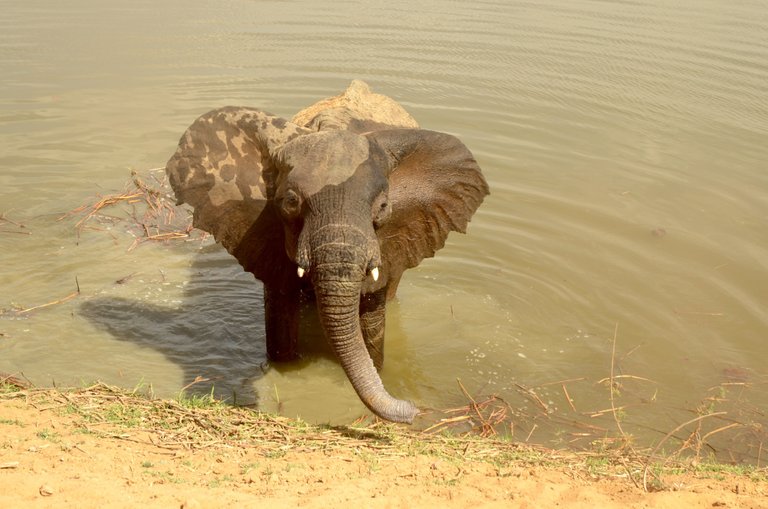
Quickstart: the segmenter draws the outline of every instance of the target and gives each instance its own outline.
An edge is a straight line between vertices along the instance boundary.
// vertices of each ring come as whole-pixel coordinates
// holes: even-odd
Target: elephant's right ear
[[[188,203],[194,208],[193,225],[212,234],[233,255],[249,229],[261,214],[268,199],[274,196],[277,173],[272,155],[283,144],[310,131],[273,115],[256,109],[236,107],[225,107],[210,112],[198,118],[182,136],[177,150],[167,163],[166,171],[179,204]]]

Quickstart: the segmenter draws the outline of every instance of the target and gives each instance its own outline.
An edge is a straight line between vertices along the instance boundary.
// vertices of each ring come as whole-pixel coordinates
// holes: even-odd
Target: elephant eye
[[[296,192],[292,190],[288,190],[282,198],[280,204],[280,208],[283,214],[287,217],[295,217],[299,213],[301,206],[301,200],[299,196]]]
[[[391,213],[391,209],[390,204],[387,199],[386,195],[382,195],[374,204],[373,213],[373,222],[376,229],[384,223]]]

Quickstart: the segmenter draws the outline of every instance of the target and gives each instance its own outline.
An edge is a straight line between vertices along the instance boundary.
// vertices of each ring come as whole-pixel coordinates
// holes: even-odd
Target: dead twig
[[[609,391],[612,414],[618,430],[621,436],[626,439],[626,434],[623,429],[619,418],[618,417],[614,394],[616,390],[615,385],[615,362],[616,344],[618,328],[618,322],[615,326],[612,344],[612,349],[610,371],[610,378]]]
[[[0,226],[2,226],[6,223],[15,226],[21,230],[25,230],[27,227],[23,224],[10,219],[6,216],[7,212],[2,212],[4,213],[0,213]],[[5,230],[0,230],[0,233],[12,234],[31,235],[31,232],[27,231]]]
[[[481,436],[487,436],[495,434],[495,431],[492,425],[483,415],[481,411],[479,406],[475,400],[469,393],[461,382],[461,380],[457,378],[457,382],[461,391],[470,402],[470,406],[471,408],[477,416],[481,423]]]
[[[0,385],[10,385],[17,388],[22,390],[31,388],[32,384],[26,381],[21,380],[17,376],[10,374],[4,373],[0,373]],[[24,376],[23,374],[20,376]]]
[[[182,393],[188,389],[189,388],[196,384],[210,381],[210,379],[209,378],[205,378],[198,375],[193,381],[181,388],[180,392]]]
[[[509,419],[512,410],[507,402],[495,395],[489,396],[482,400],[474,398],[458,378],[457,383],[464,397],[468,400],[468,404],[464,406],[442,410],[443,414],[463,414],[444,418],[423,430],[422,433],[431,433],[437,430],[460,427],[467,429],[466,434],[476,434],[483,437],[489,437],[498,435],[498,431]],[[513,429],[512,422],[508,428]]]
[[[120,285],[125,284],[133,278],[137,273],[135,272],[130,274],[129,274],[114,281],[116,282],[114,283]]]
[[[42,309],[56,305],[64,303],[77,297],[81,294],[79,283],[77,277],[75,277],[76,287],[75,291],[62,298],[43,304],[26,308],[20,309],[15,311],[15,314],[20,315],[24,315],[34,311]]]
[[[685,422],[679,425],[665,435],[656,445],[649,455],[643,471],[643,487],[644,491],[648,491],[647,477],[650,468],[650,464],[658,451],[664,443],[678,431],[689,425],[703,420],[708,418],[726,415],[727,412],[722,411],[696,417]],[[670,459],[665,457],[662,466]]]
[[[83,230],[94,228],[89,224],[98,220],[111,224],[123,223],[134,238],[128,250],[133,250],[145,241],[158,241],[162,242],[188,239],[195,236],[201,239],[207,238],[207,234],[192,227],[190,214],[177,215],[178,209],[165,176],[161,180],[151,173],[162,170],[162,168],[150,169],[148,175],[156,182],[157,186],[150,185],[138,172],[132,170],[130,179],[123,192],[100,197],[93,203],[82,205],[61,216],[59,220],[72,216],[83,216],[74,224],[79,239]],[[116,215],[105,213],[109,209],[117,208],[119,213]]]
[[[538,426],[537,424],[534,424],[527,436],[525,440],[525,442],[529,442],[531,437]]]
[[[518,383],[513,384],[525,395],[539,406],[543,412],[548,413],[549,409],[548,405],[543,402],[540,397],[536,394],[534,390],[524,386]]]
[[[606,382],[614,381],[624,379],[635,380],[653,383],[657,383],[650,379],[643,377],[632,375],[614,375],[613,377],[609,377],[601,379],[596,382],[598,384],[602,384]]]
[[[566,399],[571,409],[575,412],[577,412],[572,399],[569,394],[565,385],[566,384],[562,384],[561,386]]]

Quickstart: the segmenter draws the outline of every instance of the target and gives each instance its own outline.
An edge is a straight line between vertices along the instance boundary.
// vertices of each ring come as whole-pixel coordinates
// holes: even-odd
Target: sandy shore
[[[706,508],[721,507],[768,508],[768,486],[764,469],[741,474],[723,469],[670,470],[650,483],[651,491],[642,489],[641,473],[631,461],[613,457],[576,455],[487,440],[418,436],[386,425],[380,429],[320,428],[219,405],[214,408],[142,399],[108,389],[87,391],[17,390],[0,392],[0,507],[75,507],[84,508],[187,507],[326,507],[358,505],[365,507],[441,507]]]

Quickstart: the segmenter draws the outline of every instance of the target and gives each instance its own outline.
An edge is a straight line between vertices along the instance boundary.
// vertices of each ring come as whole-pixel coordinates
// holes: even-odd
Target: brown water
[[[0,16],[0,210],[26,229],[0,222],[0,307],[37,305],[69,294],[79,279],[81,297],[22,317],[0,317],[0,371],[22,373],[34,382],[67,384],[98,379],[128,387],[142,383],[171,396],[199,376],[211,379],[196,388],[316,422],[348,422],[364,412],[340,368],[323,347],[315,322],[304,324],[310,354],[298,365],[276,367],[265,364],[260,286],[217,246],[197,243],[155,244],[128,251],[132,238],[118,225],[111,232],[85,231],[77,243],[73,219],[56,218],[99,194],[121,190],[130,170],[163,167],[184,129],[203,111],[229,104],[256,106],[287,117],[317,99],[338,93],[355,77],[401,102],[424,127],[456,134],[475,152],[493,192],[473,219],[467,236],[453,235],[439,255],[406,274],[397,301],[388,309],[387,358],[383,379],[391,392],[429,409],[464,405],[457,378],[474,394],[497,393],[530,417],[540,408],[520,387],[534,388],[555,424],[539,415],[531,440],[578,444],[602,435],[583,423],[611,428],[613,419],[590,416],[611,406],[605,377],[623,375],[616,405],[623,405],[624,428],[649,443],[702,411],[711,395],[725,396],[730,418],[744,425],[729,439],[748,449],[763,438],[750,423],[765,423],[768,332],[768,9],[763,1],[604,2],[552,0],[544,2],[352,2],[170,1],[56,2],[45,0],[4,4]],[[515,438],[525,439],[533,425],[521,414]],[[712,430],[732,422],[713,418],[702,421]],[[134,273],[124,285],[114,281]]]

